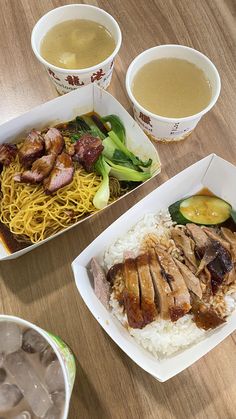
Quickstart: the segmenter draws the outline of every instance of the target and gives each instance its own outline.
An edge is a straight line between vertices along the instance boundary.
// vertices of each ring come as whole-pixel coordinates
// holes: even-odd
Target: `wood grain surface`
[[[123,36],[123,44],[115,64],[115,70],[109,91],[131,112],[131,108],[125,92],[125,73],[132,59],[142,51],[155,45],[173,43],[191,46],[208,55],[218,68],[222,81],[222,91],[216,106],[204,118],[191,136],[180,144],[158,145],[162,166],[162,173],[126,199],[80,226],[16,260],[0,263],[0,312],[20,316],[62,337],[72,347],[77,359],[77,376],[71,400],[69,419],[86,418],[97,419],[144,418],[175,419],[195,418],[199,419],[236,418],[236,333],[232,334],[221,344],[187,370],[165,383],[159,383],[130,360],[103,331],[87,309],[76,289],[70,263],[96,236],[130,207],[156,187],[192,163],[213,152],[236,164],[236,102],[235,98],[236,86],[235,68],[236,38],[235,22],[236,8],[235,0],[90,0],[90,4],[98,5],[113,15],[120,25]],[[45,71],[32,52],[30,42],[31,30],[38,19],[49,10],[72,1],[54,0],[0,0],[0,86],[1,90],[0,111],[0,121],[3,122],[57,96],[56,92]]]

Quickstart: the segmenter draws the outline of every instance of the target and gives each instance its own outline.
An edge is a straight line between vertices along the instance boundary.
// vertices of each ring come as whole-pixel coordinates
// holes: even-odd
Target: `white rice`
[[[175,322],[167,320],[158,319],[147,325],[142,329],[133,329],[128,326],[127,317],[122,306],[121,307],[112,292],[110,300],[110,304],[112,312],[124,326],[128,327],[129,332],[140,345],[149,351],[157,358],[161,358],[169,356],[178,351],[186,348],[196,342],[204,338],[207,332],[202,329],[198,328],[192,320],[192,314],[187,314]],[[162,211],[158,214],[148,213],[141,220],[126,233],[124,237],[121,237],[106,250],[104,257],[104,266],[108,269],[113,265],[124,261],[124,252],[131,251],[134,253],[134,257],[138,255],[142,241],[145,235],[149,233],[155,234],[159,237],[169,237],[169,229],[173,224],[170,215],[168,211]],[[236,309],[236,293],[225,296],[228,315]]]
[[[140,248],[141,243],[145,235],[149,233],[154,233],[159,237],[168,234],[168,230],[167,229],[173,225],[170,215],[168,211],[162,211],[158,214],[152,214],[154,213],[145,214],[143,218],[133,227],[127,232],[125,236],[118,239],[107,249],[104,255],[104,266],[108,269],[113,265],[117,263],[123,262],[124,256],[124,252],[128,250],[134,252],[134,257],[138,255]]]

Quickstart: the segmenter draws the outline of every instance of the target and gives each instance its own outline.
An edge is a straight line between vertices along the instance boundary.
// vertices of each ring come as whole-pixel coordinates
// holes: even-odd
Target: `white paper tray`
[[[160,162],[157,150],[135,121],[117,100],[112,95],[100,88],[95,84],[91,84],[48,102],[20,116],[5,123],[0,126],[0,144],[7,142],[14,142],[26,136],[32,128],[40,129],[73,119],[78,115],[94,111],[103,116],[110,114],[115,114],[120,117],[126,129],[128,148],[144,160],[151,157],[153,162],[151,168],[152,177],[159,173],[161,169]],[[55,237],[93,216],[93,214],[88,217],[80,221],[47,239],[11,254],[8,253],[4,245],[0,241],[0,260],[16,258],[32,250]],[[124,199],[127,194],[118,199]]]
[[[211,154],[183,171],[153,191],[119,218],[91,243],[74,261],[72,265],[77,287],[85,303],[95,318],[107,333],[128,356],[141,367],[160,381],[165,381],[174,376],[188,367],[212,349],[236,329],[236,313],[230,316],[226,324],[214,331],[208,332],[206,338],[193,346],[167,359],[157,360],[147,351],[137,344],[128,332],[110,312],[106,310],[94,294],[93,286],[88,273],[88,268],[92,257],[96,257],[101,263],[105,249],[119,237],[124,235],[127,231],[147,213],[154,213],[167,208],[171,204],[182,198],[193,194],[205,187],[209,188],[213,193],[229,202],[236,209],[236,197],[234,183],[236,176],[236,167],[216,155]]]

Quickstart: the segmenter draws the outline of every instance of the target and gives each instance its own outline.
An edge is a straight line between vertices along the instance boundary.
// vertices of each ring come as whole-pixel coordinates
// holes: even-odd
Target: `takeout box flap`
[[[135,121],[119,102],[110,94],[95,84],[91,84],[59,97],[39,106],[20,116],[6,122],[0,126],[0,143],[20,141],[31,129],[35,128],[40,129],[74,119],[77,115],[81,115],[93,111],[97,112],[102,116],[114,113],[119,116],[123,122],[126,129],[127,143],[130,150],[139,155],[143,160],[150,156],[152,160],[151,172],[153,176],[157,175],[161,169],[160,159],[157,150]],[[79,224],[84,222],[95,214],[92,214],[73,225],[40,242],[18,251],[11,254],[8,253],[3,243],[0,243],[0,260],[13,259],[18,257],[30,251]],[[112,205],[132,192],[132,190],[125,195],[117,199],[114,203],[110,203],[107,207]],[[143,185],[149,180],[138,186],[135,190]]]
[[[188,367],[212,349],[236,329],[236,313],[230,316],[226,324],[213,331],[207,333],[202,340],[188,348],[165,359],[157,359],[150,353],[141,347],[115,317],[103,306],[94,293],[93,284],[90,272],[90,261],[94,256],[102,264],[104,251],[120,237],[124,236],[126,232],[142,218],[144,214],[157,212],[168,207],[172,203],[184,197],[189,196],[199,191],[204,187],[211,189],[215,194],[228,200],[236,208],[234,185],[234,181],[236,174],[236,167],[215,154],[211,154],[181,172],[149,194],[126,212],[102,233],[74,260],[72,264],[76,285],[83,300],[93,315],[107,333],[117,344],[134,362],[161,382],[166,381]]]

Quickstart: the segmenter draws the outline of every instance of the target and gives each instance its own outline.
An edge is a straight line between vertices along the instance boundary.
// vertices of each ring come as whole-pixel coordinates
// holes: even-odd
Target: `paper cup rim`
[[[109,63],[118,53],[121,46],[122,40],[122,34],[119,25],[112,15],[100,8],[92,5],[82,4],[78,4],[74,3],[76,4],[71,4],[58,7],[51,10],[45,14],[38,20],[33,28],[31,35],[31,44],[33,51],[35,55],[41,63],[50,68],[60,73],[67,74],[82,74],[96,70],[96,69]],[[57,10],[61,9],[70,8],[72,7],[85,8],[90,9],[94,9],[98,10],[100,14],[106,15],[112,22],[117,30],[118,38],[115,49],[106,59],[99,63],[93,66],[80,69],[67,69],[60,67],[58,67],[45,60],[41,55],[36,47],[35,40],[35,34],[41,22],[45,20]]]
[[[191,120],[199,119],[211,109],[215,104],[219,96],[221,89],[221,80],[218,71],[216,67],[210,59],[205,55],[199,51],[193,48],[187,46],[175,44],[166,44],[153,47],[144,51],[134,58],[134,59],[130,64],[127,71],[126,76],[126,90],[129,97],[133,104],[143,112],[152,118],[157,119],[164,122],[183,122]],[[134,68],[137,62],[140,58],[144,56],[150,51],[166,48],[173,47],[177,49],[186,49],[203,58],[208,64],[212,69],[215,75],[216,79],[216,91],[207,107],[195,114],[180,118],[165,117],[157,114],[153,113],[142,106],[135,98],[132,92],[131,87],[130,79]]]
[[[16,316],[0,314],[0,321],[4,320],[9,321],[11,321],[25,326],[30,327],[35,330],[41,335],[44,337],[44,338],[54,350],[60,363],[63,372],[65,387],[65,405],[63,413],[63,419],[67,419],[69,410],[70,394],[70,389],[67,376],[66,368],[61,355],[54,341],[50,337],[44,329],[42,329],[38,326],[28,321]]]

